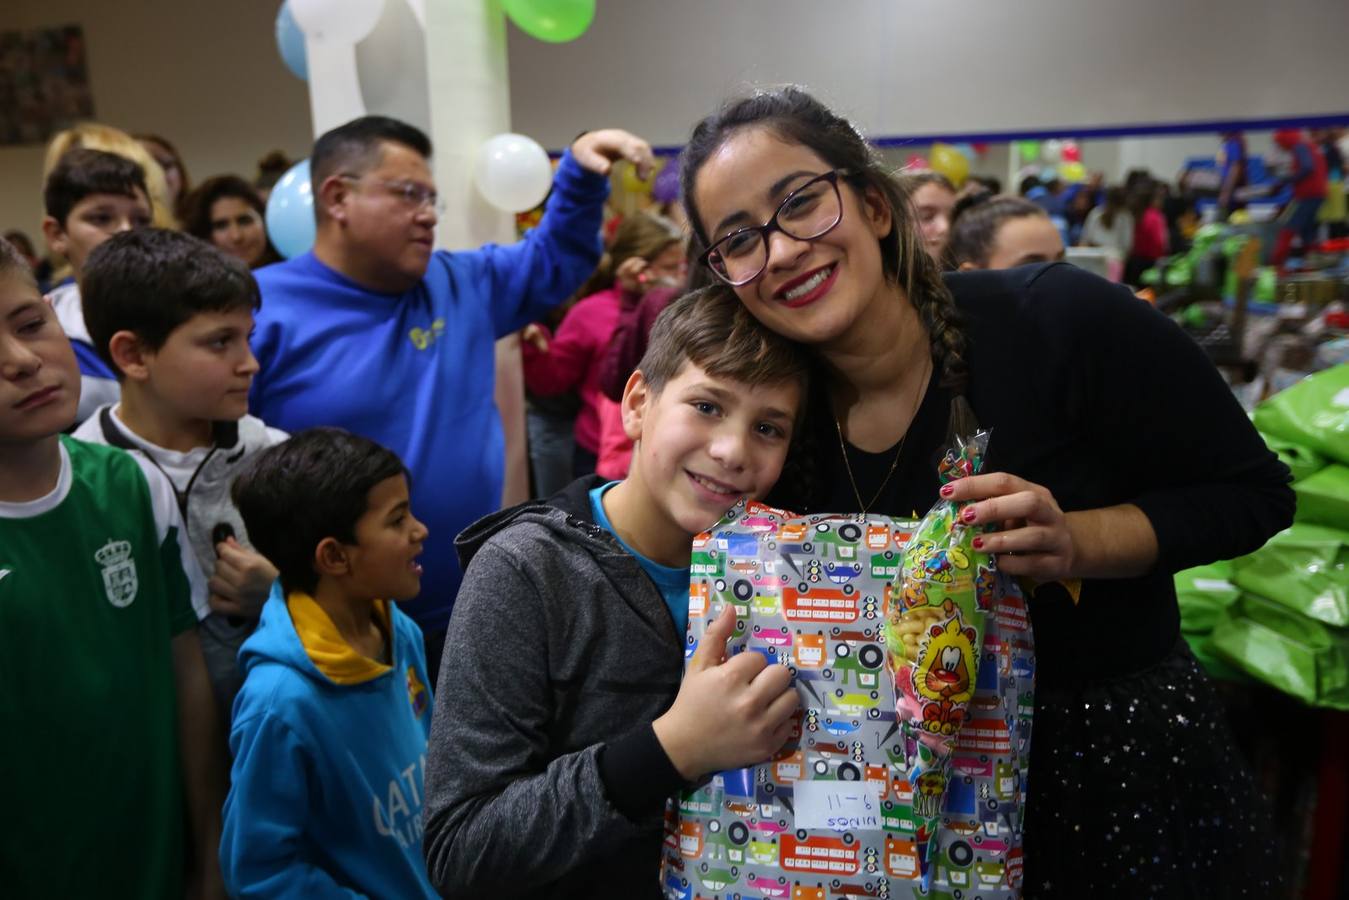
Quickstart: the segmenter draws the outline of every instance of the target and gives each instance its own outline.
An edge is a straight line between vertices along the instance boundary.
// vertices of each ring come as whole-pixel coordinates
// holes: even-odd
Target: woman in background
[[[188,233],[207,241],[243,261],[252,269],[281,260],[280,255],[271,244],[265,229],[265,209],[255,190],[241,177],[230,175],[221,175],[208,179],[183,199],[182,207],[184,228]]]

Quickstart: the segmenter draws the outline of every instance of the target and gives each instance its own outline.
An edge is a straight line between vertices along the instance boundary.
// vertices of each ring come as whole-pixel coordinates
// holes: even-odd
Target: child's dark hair
[[[310,428],[257,454],[232,485],[231,495],[255,548],[278,568],[283,589],[287,594],[296,590],[312,594],[318,585],[313,559],[318,543],[330,537],[347,544],[356,544],[355,526],[367,510],[370,490],[388,478],[409,475],[397,454],[375,442],[335,427]]]
[[[805,350],[770,330],[751,315],[728,286],[718,283],[681,296],[664,309],[653,324],[646,350],[638,366],[645,382],[656,394],[690,362],[713,376],[732,379],[753,386],[796,380],[801,385],[803,404],[808,387],[810,360]]]
[[[108,194],[136,198],[138,192],[149,201],[144,172],[140,165],[120,155],[97,150],[78,148],[64,154],[49,174],[44,185],[44,211],[65,228],[67,219],[75,206],[86,197],[95,194]]]
[[[97,246],[87,259],[80,283],[84,319],[97,353],[116,371],[109,346],[113,334],[130,330],[147,349],[158,350],[176,328],[200,313],[260,308],[261,299],[256,282],[245,264],[213,246],[190,235],[164,229],[144,228],[118,233]]]
[[[848,172],[845,179],[857,192],[872,189],[883,197],[892,214],[892,229],[879,241],[884,274],[890,281],[902,287],[920,315],[930,337],[934,371],[940,373],[940,384],[953,395],[949,426],[958,434],[974,433],[975,418],[964,396],[967,385],[966,340],[953,298],[942,279],[940,270],[919,241],[908,197],[878,153],[848,121],[799,88],[788,87],[758,92],[729,102],[696,125],[682,156],[681,183],[683,199],[696,239],[705,247],[709,238],[696,203],[696,178],[709,157],[737,132],[747,128],[765,128],[785,140],[811,149],[831,167]]]
[[[416,127],[396,119],[384,116],[371,115],[358,118],[328,131],[317,139],[311,155],[311,183],[316,189],[329,177],[345,173],[359,175],[377,165],[386,142],[400,144],[427,158],[432,155],[432,144],[427,135]]]
[[[976,194],[962,199],[957,205],[953,218],[948,252],[955,267],[967,262],[977,267],[985,267],[995,243],[999,229],[1009,220],[1034,216],[1047,217],[1045,210],[1033,202],[1022,197],[1003,195]]]

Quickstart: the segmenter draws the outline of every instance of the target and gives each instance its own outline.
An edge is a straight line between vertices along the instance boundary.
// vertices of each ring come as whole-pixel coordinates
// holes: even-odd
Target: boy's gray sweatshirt
[[[685,785],[655,737],[651,723],[673,703],[682,673],[683,641],[657,587],[610,533],[593,523],[588,491],[602,482],[593,477],[578,481],[549,501],[530,502],[481,520],[461,534],[456,543],[465,575],[449,626],[437,688],[425,777],[425,853],[432,882],[446,898],[657,898],[664,800]]]

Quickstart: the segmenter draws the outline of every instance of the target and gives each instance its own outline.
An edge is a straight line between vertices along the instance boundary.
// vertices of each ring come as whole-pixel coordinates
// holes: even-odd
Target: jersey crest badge
[[[138,578],[130,542],[111,540],[95,553],[95,559],[102,568],[102,576],[108,601],[115,607],[123,608],[131,604],[135,598],[138,590]]]

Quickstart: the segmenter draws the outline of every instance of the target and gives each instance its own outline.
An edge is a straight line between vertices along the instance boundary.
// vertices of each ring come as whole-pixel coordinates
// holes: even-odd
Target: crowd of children
[[[737,617],[728,607],[685,660],[691,542],[742,498],[772,497],[787,509],[906,515],[937,498],[930,457],[952,429],[996,423],[995,474],[952,485],[970,520],[1006,526],[983,539],[1009,572],[1043,582],[1032,603],[1044,686],[1027,842],[1027,897],[1101,896],[1126,883],[1143,895],[1269,896],[1273,879],[1256,844],[1262,809],[1175,627],[1171,570],[1256,547],[1292,514],[1285,476],[1198,350],[1126,292],[1062,265],[1063,241],[1042,201],[977,191],[961,200],[941,176],[890,177],[851,125],[802,92],[786,88],[731,103],[696,127],[681,165],[694,248],[669,221],[640,214],[623,223],[602,259],[599,234],[612,164],[652,165],[650,146],[621,129],[582,133],[561,159],[542,221],[516,245],[453,253],[432,250],[438,208],[427,136],[398,120],[368,115],[321,135],[310,155],[317,235],[312,251],[278,262],[249,183],[221,176],[192,189],[183,162],[164,138],[142,138],[156,174],[105,133],[69,140],[46,174],[44,234],[71,274],[44,299],[28,259],[0,240],[0,726],[11,804],[24,821],[0,846],[0,893],[21,897],[656,897],[666,799],[721,772],[766,762],[800,726],[792,672],[759,653],[725,654]],[[569,487],[500,512],[504,450],[492,389],[494,340],[525,329],[530,390],[539,395],[581,388]],[[1094,702],[1112,728],[1109,754],[1187,753],[1185,785],[1142,780],[1083,807],[1104,772],[1081,741]],[[1112,190],[1081,214],[1082,239],[1141,251],[1127,196]],[[1165,383],[1128,380],[1118,341],[1138,339],[1188,377],[1181,399]],[[1203,448],[1213,472],[1175,472],[1173,453]],[[582,297],[555,334],[532,325],[570,296]],[[1134,846],[1117,860],[1103,829],[1123,826]],[[1166,710],[1133,717],[1149,691],[1168,691]],[[1117,633],[1125,647],[1084,647],[1086,633]],[[153,226],[166,210],[182,212],[186,231]],[[622,464],[598,472],[610,435]],[[1204,861],[1203,870],[1178,872],[1182,852]],[[1159,415],[1163,395],[1183,417]]]

